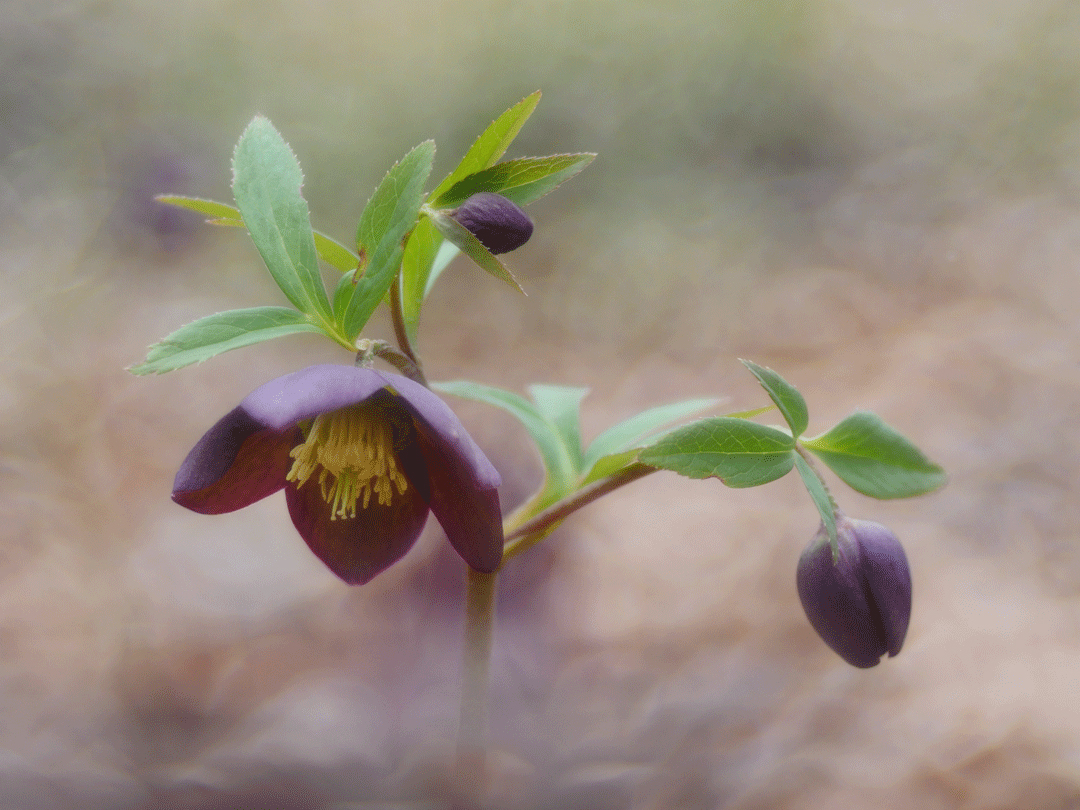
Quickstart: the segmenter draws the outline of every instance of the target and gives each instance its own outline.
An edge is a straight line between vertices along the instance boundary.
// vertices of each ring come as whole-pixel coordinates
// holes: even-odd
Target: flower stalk
[[[459,728],[457,748],[457,786],[459,791],[467,796],[477,797],[483,794],[487,779],[486,735],[495,607],[497,572],[485,573],[469,568],[467,589]]]
[[[462,652],[462,682],[456,762],[456,783],[459,796],[467,797],[459,807],[470,809],[477,806],[476,797],[482,795],[487,779],[487,730],[488,700],[495,614],[495,597],[498,571],[484,573],[471,568],[468,572],[464,637]],[[503,562],[535,545],[557,528],[569,515],[610,492],[656,471],[653,467],[636,462],[606,478],[596,481],[549,507],[533,514],[528,507],[511,515],[504,524],[505,544]]]

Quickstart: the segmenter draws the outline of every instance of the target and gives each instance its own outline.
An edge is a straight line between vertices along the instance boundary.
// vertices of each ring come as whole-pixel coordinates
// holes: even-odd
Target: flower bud
[[[530,218],[512,201],[498,194],[487,192],[479,192],[466,199],[451,215],[457,222],[468,230],[493,254],[500,254],[514,250],[527,242],[533,231],[533,224]]]
[[[897,655],[902,647],[909,621],[912,603],[912,587],[910,569],[905,553],[895,534],[878,523],[851,519],[837,512],[836,527],[840,558],[834,563],[827,532],[823,524],[802,554],[797,568],[797,587],[804,610],[811,624],[825,643],[853,667],[866,668],[876,666],[883,654]]]

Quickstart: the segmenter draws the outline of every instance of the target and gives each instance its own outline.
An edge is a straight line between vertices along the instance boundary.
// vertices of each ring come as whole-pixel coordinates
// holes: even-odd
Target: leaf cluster
[[[269,120],[257,115],[246,128],[234,151],[232,188],[236,205],[166,194],[159,201],[204,213],[214,225],[246,228],[267,269],[291,306],[262,306],[212,314],[180,328],[151,348],[145,361],[130,370],[137,374],[162,373],[203,361],[229,350],[296,333],[320,333],[352,352],[368,320],[396,285],[407,338],[415,341],[422,306],[436,279],[457,253],[462,251],[484,270],[520,290],[510,270],[452,217],[454,208],[478,190],[499,193],[521,205],[534,201],[582,170],[595,156],[591,154],[559,155],[499,161],[539,102],[538,91],[507,110],[480,135],[457,166],[429,194],[424,191],[434,163],[435,145],[431,140],[416,146],[390,169],[366,203],[357,226],[354,251],[311,226],[308,205],[302,193],[303,174],[295,154]],[[329,296],[319,261],[340,274]]]
[[[532,515],[602,479],[615,477],[639,464],[693,478],[716,478],[729,487],[744,488],[769,483],[797,469],[834,542],[836,505],[812,459],[820,461],[855,491],[879,499],[905,498],[934,491],[946,483],[944,469],[930,460],[910,441],[872,412],[859,411],[814,438],[802,437],[809,425],[808,407],[801,393],[774,371],[745,360],[744,365],[757,378],[773,405],[746,412],[704,418],[664,431],[662,427],[719,404],[717,399],[694,399],[651,408],[604,431],[586,446],[581,442],[580,405],[588,389],[542,385],[529,387],[530,399],[502,389],[463,380],[433,386],[441,392],[486,403],[505,410],[520,421],[536,445],[544,467],[545,481],[536,496],[523,509]],[[783,426],[762,425],[751,418],[774,408],[783,416]]]

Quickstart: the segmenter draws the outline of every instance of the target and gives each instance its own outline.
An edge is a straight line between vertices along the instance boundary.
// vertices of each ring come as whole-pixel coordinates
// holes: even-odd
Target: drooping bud
[[[487,192],[479,192],[466,199],[451,215],[457,222],[468,230],[493,254],[500,254],[514,250],[527,242],[533,231],[533,224],[530,218],[512,201],[498,194]]]
[[[867,668],[877,665],[882,655],[896,656],[902,647],[908,626],[912,603],[912,585],[909,565],[904,550],[894,533],[878,523],[851,519],[838,513],[836,521],[839,557],[835,565],[826,529],[823,524],[800,557],[797,573],[797,587],[804,610],[811,624],[825,643],[853,667]]]

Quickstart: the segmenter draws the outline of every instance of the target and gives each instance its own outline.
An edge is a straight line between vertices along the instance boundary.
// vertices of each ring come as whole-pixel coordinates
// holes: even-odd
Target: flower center
[[[386,410],[369,402],[317,416],[311,424],[304,442],[291,450],[290,456],[295,460],[286,478],[302,487],[318,469],[321,495],[331,507],[331,520],[356,517],[357,502],[362,498],[361,508],[367,508],[374,492],[379,505],[390,506],[395,485],[400,496],[407,490],[408,482],[398,465],[398,460],[394,450],[394,425]]]

